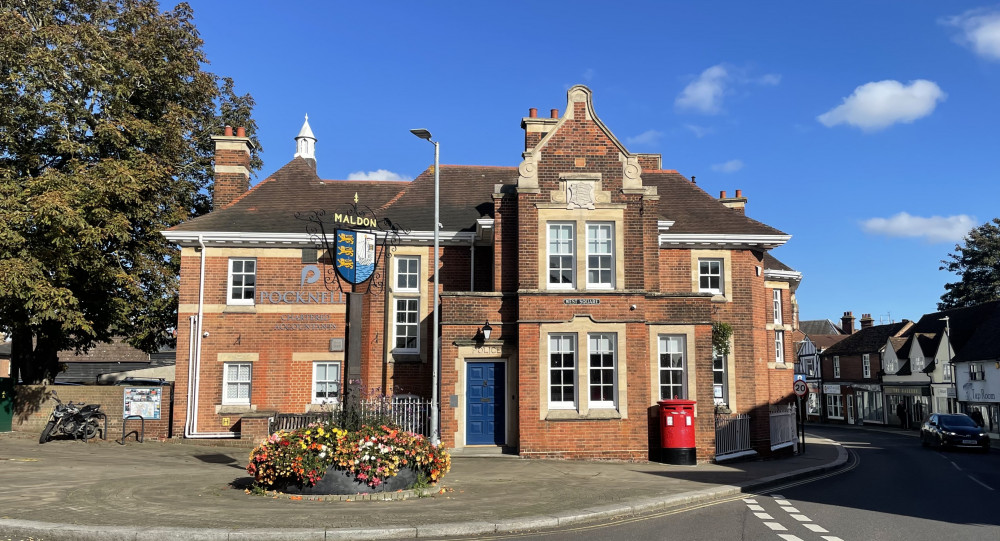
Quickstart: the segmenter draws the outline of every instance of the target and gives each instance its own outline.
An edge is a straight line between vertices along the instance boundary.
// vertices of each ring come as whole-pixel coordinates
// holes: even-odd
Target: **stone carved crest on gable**
[[[593,181],[571,181],[566,183],[567,195],[566,193],[567,209],[574,209],[578,208],[591,209],[595,209],[595,186]]]

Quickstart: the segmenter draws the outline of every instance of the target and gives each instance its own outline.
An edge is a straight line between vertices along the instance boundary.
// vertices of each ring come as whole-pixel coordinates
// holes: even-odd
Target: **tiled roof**
[[[845,339],[849,335],[837,334],[833,334],[827,335],[817,334],[815,335],[809,335],[809,339],[813,342],[819,351],[822,352]]]
[[[944,332],[946,322],[942,319],[947,316],[951,342],[955,355],[955,361],[994,359],[1000,357],[1000,340],[996,340],[1000,333],[1000,301],[992,301],[974,306],[941,311],[923,315],[911,330],[915,333],[939,334]]]
[[[905,353],[906,351],[905,347],[909,343],[909,338],[901,336],[899,337],[891,337],[888,339],[894,351],[899,358],[905,357]]]
[[[662,219],[675,221],[666,234],[748,234],[785,235],[781,231],[746,216],[740,211],[728,208],[688,179],[673,170],[660,170],[658,171],[644,171],[642,175],[643,185],[656,185],[660,197],[659,204],[659,213]]]
[[[375,210],[378,218],[387,217],[410,231],[432,231],[434,174],[432,166],[412,181],[362,181],[320,180],[309,160],[295,158],[228,206],[174,227],[174,231],[296,233],[305,231],[304,221],[295,218],[295,213],[322,210],[330,212],[347,210],[356,192],[360,204]],[[782,232],[726,207],[684,177],[673,171],[643,172],[643,183],[657,186],[661,219],[675,221],[667,233],[736,234],[785,235]],[[493,217],[493,195],[497,184],[512,186],[517,182],[518,172],[516,167],[442,165],[440,175],[440,221],[445,231],[473,231],[479,217]],[[773,257],[768,260],[776,270],[792,270]]]
[[[858,330],[824,351],[822,355],[849,355],[869,353],[875,353],[886,344],[887,340],[890,336],[896,336],[911,324],[907,319],[902,322],[884,325],[878,325]]]
[[[764,268],[768,270],[789,271],[794,272],[794,269],[792,269],[776,258],[769,252],[765,252],[763,260]]]
[[[827,318],[822,320],[810,320],[800,321],[800,328],[805,334],[810,336],[814,335],[829,335],[842,334],[841,329]]]

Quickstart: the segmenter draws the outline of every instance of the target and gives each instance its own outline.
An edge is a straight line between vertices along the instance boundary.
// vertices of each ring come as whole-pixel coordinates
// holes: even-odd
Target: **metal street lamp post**
[[[939,319],[945,321],[945,338],[947,342],[947,364],[951,373],[951,380],[955,396],[949,400],[949,409],[951,413],[957,413],[959,409],[958,405],[957,386],[957,375],[953,361],[951,340],[950,335],[950,316],[946,316]]]
[[[439,202],[439,142],[433,141],[431,133],[425,129],[410,129],[411,133],[420,138],[426,140],[434,145],[434,210],[433,233],[434,250],[433,257],[433,286],[432,369],[432,379],[431,428],[430,441],[436,445],[440,443],[439,432],[439,328],[439,279],[438,275],[439,255]]]

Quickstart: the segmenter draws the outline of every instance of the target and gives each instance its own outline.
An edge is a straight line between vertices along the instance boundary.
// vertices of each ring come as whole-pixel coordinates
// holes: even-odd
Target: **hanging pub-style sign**
[[[335,233],[336,256],[334,262],[337,273],[345,280],[352,284],[360,284],[369,278],[375,269],[376,237],[373,233],[361,231],[337,229]]]

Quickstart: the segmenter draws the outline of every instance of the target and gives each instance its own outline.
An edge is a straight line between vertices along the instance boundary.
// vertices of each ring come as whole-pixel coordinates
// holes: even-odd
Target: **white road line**
[[[758,505],[748,505],[748,508],[752,511],[758,511],[762,512],[766,510],[762,506]]]
[[[979,480],[975,478],[970,475],[967,476],[973,481],[987,489],[991,491],[994,491],[994,489]]]
[[[754,499],[748,498],[743,499],[744,502],[750,504],[755,504],[758,502]]]
[[[769,495],[773,498],[784,498],[784,496],[780,494],[771,494]]]
[[[800,514],[791,514],[790,516],[796,520],[800,522],[813,522],[807,516]]]
[[[788,501],[783,499],[775,499],[775,503],[776,503],[781,506],[788,506],[792,504]]]
[[[754,513],[757,518],[764,520],[774,520],[773,518],[770,514],[766,513],[756,512],[758,513]]]
[[[822,538],[826,541],[844,541],[840,538],[835,536],[822,536]]]
[[[954,462],[953,461],[949,461],[957,470],[962,471],[960,467]]]
[[[780,507],[785,511],[789,513],[799,513],[799,510],[792,506],[784,505]]]
[[[782,539],[786,541],[802,541],[802,539],[797,536],[790,534],[778,534],[778,536]]]
[[[779,523],[775,522],[764,522],[764,524],[774,531],[786,531],[788,530],[784,526]]]
[[[812,531],[818,533],[830,533],[826,529],[822,527],[815,524],[803,524],[803,526]]]

